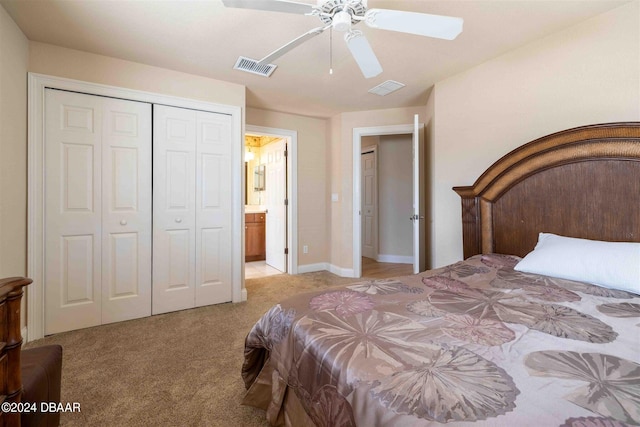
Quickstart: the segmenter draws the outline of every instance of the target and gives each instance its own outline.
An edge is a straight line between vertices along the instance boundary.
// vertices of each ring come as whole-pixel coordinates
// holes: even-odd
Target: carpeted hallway
[[[255,321],[274,304],[288,295],[356,281],[349,278],[341,278],[325,271],[294,276],[280,275],[246,280],[249,301],[237,304],[225,304],[182,311],[125,322],[58,334],[27,344],[26,347],[57,343],[63,346],[62,402],[80,402],[82,412],[62,414],[61,426],[117,427],[138,426],[268,426],[262,411],[240,405],[245,390],[240,374],[245,336]]]

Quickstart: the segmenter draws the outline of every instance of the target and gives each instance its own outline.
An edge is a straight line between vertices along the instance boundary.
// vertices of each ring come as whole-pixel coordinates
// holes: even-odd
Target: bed
[[[292,297],[271,308],[254,326],[246,338],[242,377],[248,390],[243,403],[264,409],[270,424],[296,426],[511,426],[616,427],[640,424],[640,159],[640,123],[611,123],[570,129],[529,142],[499,159],[471,186],[453,188],[461,196],[464,261],[416,275],[357,283]]]

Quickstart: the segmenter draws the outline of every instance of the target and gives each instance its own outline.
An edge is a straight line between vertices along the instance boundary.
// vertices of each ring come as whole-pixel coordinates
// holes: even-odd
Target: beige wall
[[[460,200],[451,188],[458,185],[470,185],[489,166],[503,155],[524,143],[553,132],[577,126],[603,122],[640,120],[640,17],[639,2],[635,1],[560,32],[525,46],[436,84],[434,97],[435,115],[432,180],[432,197],[433,215],[432,240],[433,266],[437,267],[462,259],[461,213]]]
[[[17,276],[26,276],[27,202],[27,90],[28,40],[2,7],[0,7],[0,277]]]
[[[29,71],[37,73],[114,86],[191,99],[227,105],[245,107],[245,86],[195,75],[100,55],[93,54],[32,41],[29,44]]]
[[[298,143],[297,147],[298,163],[297,173],[298,177],[297,189],[298,221],[298,265],[303,266],[327,262],[329,246],[327,206],[328,200],[328,168],[327,164],[328,154],[328,120],[251,108],[246,110],[246,121],[248,125],[276,128],[296,131]],[[309,251],[306,255],[302,250],[304,245],[308,245]]]
[[[380,136],[376,135],[377,136],[363,136],[361,139],[361,146],[362,148],[366,147],[375,146],[379,144],[380,140]]]

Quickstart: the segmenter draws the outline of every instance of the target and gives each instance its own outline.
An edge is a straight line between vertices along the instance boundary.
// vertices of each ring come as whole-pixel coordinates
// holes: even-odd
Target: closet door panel
[[[166,183],[166,212],[173,212],[177,215],[187,215],[191,214],[192,206],[192,197],[193,189],[190,187],[194,184],[191,176],[193,169],[192,164],[193,156],[193,152],[183,151],[167,150],[164,154],[166,159],[164,167]]]
[[[231,270],[231,176],[231,117],[223,114],[197,112],[197,145],[196,184],[197,191],[196,206],[196,306],[200,306],[231,301],[232,297]]]
[[[109,323],[147,316],[151,315],[151,220],[152,214],[151,191],[151,104],[107,98],[103,98],[103,137],[102,148],[103,206],[102,299],[102,323]]]
[[[167,247],[166,249],[169,259],[167,279],[167,292],[174,292],[180,290],[188,291],[193,289],[189,282],[192,276],[191,267],[191,247],[193,243],[190,230],[169,230],[167,233]]]
[[[91,213],[94,209],[94,204],[95,182],[94,178],[95,168],[95,147],[90,144],[62,142],[59,148],[62,150],[61,155],[61,170],[62,178],[60,190],[62,194],[63,210],[69,213],[74,212],[78,213],[80,212]]]
[[[102,124],[101,99],[87,95],[47,89],[45,95],[45,276],[45,334],[49,334],[101,324],[101,220],[102,204],[101,181],[101,142]]]
[[[195,303],[195,239],[196,161],[196,112],[191,110],[154,105],[153,156],[154,161],[153,176],[153,280],[152,313],[156,314],[193,307]]]
[[[94,249],[95,241],[93,235],[77,235],[75,236],[66,236],[62,237],[60,270],[62,274],[61,289],[63,307],[69,307],[73,305],[91,305],[95,298],[94,257]]]

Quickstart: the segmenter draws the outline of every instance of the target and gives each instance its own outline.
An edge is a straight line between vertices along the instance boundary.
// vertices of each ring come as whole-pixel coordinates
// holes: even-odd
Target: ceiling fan
[[[266,65],[308,40],[330,29],[345,33],[344,39],[353,57],[366,78],[374,77],[382,72],[382,68],[368,41],[362,32],[351,27],[362,21],[369,27],[449,40],[453,40],[462,32],[463,22],[462,18],[386,9],[368,9],[366,0],[318,0],[317,5],[286,0],[221,0],[226,7],[250,9],[317,16],[324,24],[305,33],[274,51],[258,61],[257,65]]]

